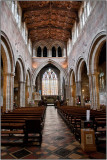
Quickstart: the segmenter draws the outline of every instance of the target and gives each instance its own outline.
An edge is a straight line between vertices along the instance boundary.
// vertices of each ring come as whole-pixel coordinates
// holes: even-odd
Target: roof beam
[[[40,11],[49,9],[49,7],[38,8],[36,7],[34,8],[32,8],[22,9],[22,19],[23,23],[25,20],[25,16],[24,16],[26,12],[36,11]],[[63,12],[64,11],[68,12],[72,15],[73,12],[76,16],[76,18],[78,18],[77,15],[78,17],[78,13],[77,9],[73,9],[73,8],[69,10],[70,9],[67,9],[63,8],[65,9],[61,8],[55,7],[53,9],[53,6],[51,10],[54,9],[58,10]],[[50,11],[49,12],[50,14]],[[42,12],[41,11],[41,13],[42,13]]]

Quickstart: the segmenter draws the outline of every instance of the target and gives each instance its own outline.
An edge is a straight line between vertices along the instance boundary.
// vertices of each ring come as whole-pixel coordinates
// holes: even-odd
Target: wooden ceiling
[[[82,2],[80,1],[19,1],[19,3],[22,9],[22,21],[27,23],[28,33],[29,38],[31,38],[32,42],[36,42],[36,41],[49,39],[53,40],[57,40],[66,42],[71,36],[71,30],[73,25],[75,21],[78,21],[78,11]]]

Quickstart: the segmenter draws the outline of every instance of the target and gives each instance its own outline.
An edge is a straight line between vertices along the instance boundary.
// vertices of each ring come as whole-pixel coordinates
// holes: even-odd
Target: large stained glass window
[[[43,75],[42,80],[42,95],[58,95],[58,80],[57,76],[53,70],[52,69],[48,69]]]

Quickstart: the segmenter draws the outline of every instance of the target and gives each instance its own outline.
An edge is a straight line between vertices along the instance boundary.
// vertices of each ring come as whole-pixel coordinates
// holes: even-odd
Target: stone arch
[[[59,64],[54,61],[50,59],[48,60],[43,63],[36,69],[35,70],[33,74],[32,79],[33,84],[34,86],[35,82],[37,76],[41,69],[47,65],[48,64],[52,64],[57,67],[60,71],[65,80],[66,81],[68,81],[66,79],[66,75],[63,69]],[[68,82],[66,82],[66,83],[67,83]]]
[[[46,46],[48,50],[48,42],[42,40],[34,44],[34,46],[36,49],[40,46],[43,51],[44,46]]]
[[[5,65],[5,70],[4,68],[5,73],[13,73],[14,71],[15,61],[13,51],[9,40],[5,33],[2,31],[1,32],[1,54],[3,61],[3,62]]]
[[[73,68],[71,68],[69,74],[69,85],[72,85],[73,83],[73,75],[75,79],[75,73]]]
[[[54,41],[53,43],[52,41],[50,48],[51,46],[50,50],[52,47],[53,46],[55,46],[56,49],[60,46],[62,50],[65,46],[65,44],[59,41]]]
[[[76,88],[75,77],[75,73],[73,69],[70,70],[69,79],[69,105],[74,105],[72,106],[76,105]]]
[[[26,80],[26,75],[25,64],[23,58],[19,55],[18,59],[16,60],[16,64],[18,62],[20,66],[21,70],[21,79],[19,80],[24,81]]]
[[[16,65],[18,65],[20,72],[20,80],[21,82],[25,81],[25,72],[23,64],[20,58],[18,58],[16,62]]]
[[[83,57],[79,57],[79,59],[77,60],[75,72],[76,73],[75,76],[76,81],[81,81],[81,71],[84,64],[85,62],[87,68],[87,64],[84,58]]]
[[[88,62],[88,72],[90,80],[90,91],[91,103],[91,107],[94,109],[100,109],[100,99],[99,84],[99,77],[98,66],[99,58],[101,51],[101,50],[103,46],[106,41],[106,33],[107,32],[103,31],[99,33],[98,33],[93,40],[91,45],[90,48],[88,56],[89,57]]]
[[[0,105],[3,105],[3,112],[8,112],[8,110],[13,110],[13,89],[14,73],[14,69],[15,63],[14,56],[10,41],[9,40],[5,33],[1,31],[1,56],[3,63],[3,87],[2,85],[3,89],[2,88],[3,92],[3,97],[1,97],[2,99],[3,104]]]
[[[31,85],[31,72],[29,67],[26,72],[26,75],[28,75],[28,85],[32,86]]]
[[[21,56],[20,55],[16,61],[15,70],[14,85],[14,101],[17,107],[17,105],[20,107],[24,107],[25,105],[25,83],[26,77],[25,66],[23,60]]]
[[[80,105],[81,104],[83,106],[90,101],[89,85],[89,78],[87,72],[87,64],[84,58],[83,57],[79,57],[79,58],[76,64],[76,71],[75,69],[76,75],[76,94],[77,98],[76,102],[77,101],[76,103]]]
[[[97,71],[97,67],[99,55],[102,47],[106,40],[106,32],[105,31],[101,31],[103,32],[98,33],[93,40],[91,44],[88,56],[88,72],[89,74],[93,73]]]

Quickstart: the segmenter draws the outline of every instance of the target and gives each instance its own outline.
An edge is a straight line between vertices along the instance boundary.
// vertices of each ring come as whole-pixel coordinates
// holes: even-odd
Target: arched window
[[[52,69],[48,69],[43,75],[42,80],[42,95],[58,95],[58,80],[57,76],[53,70]]]
[[[47,49],[48,48],[44,47],[43,52],[43,57],[47,57]]]
[[[52,47],[52,57],[56,57],[56,51],[55,47]]]
[[[58,57],[62,57],[62,51],[61,47],[58,47]]]
[[[41,57],[41,47],[38,47],[37,52],[37,57]]]

